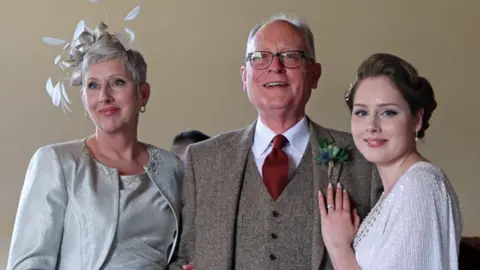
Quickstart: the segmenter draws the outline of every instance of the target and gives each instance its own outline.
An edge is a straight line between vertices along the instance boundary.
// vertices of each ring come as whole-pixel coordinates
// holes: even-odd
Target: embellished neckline
[[[402,181],[407,173],[420,166],[432,166],[432,163],[425,161],[418,161],[414,163],[403,173],[395,184],[388,193],[382,192],[381,196],[375,205],[371,210],[363,222],[361,223],[356,236],[354,237],[353,247],[356,248],[363,238],[367,235],[374,225],[382,210],[385,204],[385,201],[390,200],[390,198],[394,196],[395,192],[401,184]]]
[[[135,186],[139,186],[147,180],[148,180],[148,175],[146,172],[142,172],[144,173],[141,173],[133,175],[122,175],[119,177],[121,188],[122,189],[129,189]]]
[[[141,173],[130,175],[120,175],[120,178],[125,179],[135,179],[144,178],[146,176],[146,172],[141,172]]]
[[[378,217],[382,211],[384,204],[384,203],[391,193],[384,195],[386,194],[382,192],[381,196],[375,205],[362,223],[361,223],[359,228],[357,234],[354,239],[353,244],[354,250],[364,237],[366,237],[375,224]]]
[[[151,173],[157,175],[159,166],[162,162],[160,156],[160,150],[150,144],[146,143],[140,142],[145,148],[149,156],[148,162],[143,167],[146,173],[150,172]],[[118,173],[118,169],[110,167],[104,164],[92,156],[88,147],[86,143],[87,140],[93,137],[92,135],[77,141],[77,145],[86,156],[93,162],[94,162],[97,167],[98,171],[104,173],[107,177],[113,174]],[[136,176],[143,174],[141,173]]]

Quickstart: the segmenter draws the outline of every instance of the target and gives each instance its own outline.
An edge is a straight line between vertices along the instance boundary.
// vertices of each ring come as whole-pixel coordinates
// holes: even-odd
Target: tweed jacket
[[[99,164],[91,158],[83,140],[77,140],[42,147],[35,152],[29,164],[19,203],[10,250],[7,269],[42,269],[95,270],[101,268],[106,259],[114,238],[118,222],[119,210],[119,178],[118,171]],[[150,156],[150,160],[144,170],[166,200],[175,217],[176,229],[178,233],[181,205],[180,197],[183,174],[183,163],[173,154],[148,144],[144,144]],[[167,260],[171,258],[179,238],[175,235]]]
[[[183,203],[182,214],[182,225],[178,255],[168,269],[181,269],[182,265],[193,262],[196,270],[225,269],[234,269],[236,224],[239,199],[247,158],[252,145],[255,126],[255,122],[243,129],[218,135],[206,141],[189,146],[186,153],[186,166],[182,198]],[[349,145],[353,148],[350,162],[336,165],[333,173],[332,182],[338,181],[347,189],[362,220],[379,199],[383,188],[379,177],[374,165],[366,161],[355,148],[351,137],[349,133],[324,128],[308,119],[310,135],[310,141],[313,157],[312,163],[314,176],[313,187],[314,199],[312,203],[317,210],[311,218],[314,225],[313,231],[305,232],[312,236],[312,269],[331,269],[331,264],[322,239],[317,197],[318,189],[325,193],[329,181],[327,166],[316,163],[315,159],[318,155],[318,140],[323,139],[334,140],[337,145],[345,146]]]

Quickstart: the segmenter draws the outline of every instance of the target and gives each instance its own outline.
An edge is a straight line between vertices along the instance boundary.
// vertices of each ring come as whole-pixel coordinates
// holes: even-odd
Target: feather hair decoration
[[[131,43],[132,42],[134,41],[135,37],[135,36],[134,32],[130,29],[129,28],[125,28],[125,30],[129,35]]]
[[[64,110],[72,111],[70,108],[68,104],[71,104],[70,98],[68,96],[64,83],[61,83],[60,80],[54,86],[51,78],[50,77],[47,81],[46,86],[47,93],[49,94],[52,100],[53,105],[56,106],[61,106]]]
[[[59,61],[60,63],[61,57],[63,55],[57,55],[54,60],[54,64],[57,65],[58,65]]]
[[[137,6],[129,12],[124,19],[125,20],[127,21],[135,19],[139,14],[140,12],[140,6]]]
[[[56,46],[57,45],[62,45],[67,43],[67,41],[62,39],[50,37],[43,37],[43,41],[47,44]]]
[[[52,62],[64,72],[71,69],[71,72],[63,78],[60,76],[57,83],[54,84],[51,77],[47,80],[45,87],[46,91],[50,97],[54,106],[62,107],[63,111],[72,111],[69,104],[72,104],[67,92],[65,81],[69,81],[72,86],[79,86],[82,84],[81,71],[80,67],[84,56],[92,45],[104,37],[111,38],[107,31],[107,25],[101,21],[95,29],[89,28],[82,18],[76,25],[71,42],[60,38],[47,36],[43,37],[43,42],[49,45],[56,46],[63,46],[62,51],[68,53],[65,58],[61,53],[55,56]],[[125,28],[125,31],[128,35],[129,41],[120,34],[115,33],[118,39],[122,44],[126,50],[130,50],[135,39],[135,33],[129,28]],[[125,21],[130,21],[135,19],[139,16],[141,9],[137,6],[129,11],[124,18]],[[99,4],[100,0],[87,0],[92,3]],[[108,21],[108,14],[104,8],[105,17],[105,21]]]
[[[128,45],[124,44],[123,43],[125,42],[126,44],[126,40],[123,40],[121,41],[122,43],[126,49],[128,50],[132,48],[132,44],[135,39],[135,34],[133,30],[129,28],[125,28],[125,31],[128,35],[130,40],[128,43]],[[133,20],[139,16],[141,10],[140,6],[137,6],[134,8],[129,12],[127,14],[124,19],[125,21],[129,21]]]
[[[74,30],[73,40],[78,40],[78,39],[85,29],[85,25],[84,20],[80,20],[77,24],[75,31]]]

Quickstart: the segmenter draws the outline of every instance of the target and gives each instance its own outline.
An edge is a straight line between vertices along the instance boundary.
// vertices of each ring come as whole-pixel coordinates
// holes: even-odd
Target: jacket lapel
[[[102,264],[108,256],[109,249],[114,239],[119,217],[119,175],[117,170],[102,166],[96,169],[97,176],[91,179],[95,179],[96,183],[90,183],[82,185],[82,188],[87,188],[90,190],[83,193],[79,192],[77,193],[89,197],[84,199],[89,204],[82,205],[89,215],[89,218],[92,223],[89,227],[91,235],[101,235],[104,241],[99,244],[98,239],[87,237],[83,239],[84,243],[91,241],[91,245],[86,245],[93,247],[87,251],[93,258],[90,262],[95,265],[85,266],[89,269],[101,269]],[[92,159],[88,162],[94,162]],[[87,211],[92,209],[96,211]]]
[[[325,252],[325,249],[321,232],[321,221],[318,206],[318,191],[321,190],[325,195],[329,180],[328,179],[328,169],[327,165],[317,164],[316,159],[319,154],[318,151],[318,140],[330,140],[333,138],[326,129],[318,125],[309,119],[310,139],[310,143],[312,152],[313,180],[313,207],[314,211],[313,218],[312,252],[312,269],[319,269],[321,263]]]
[[[209,211],[216,211],[217,219],[221,219],[221,223],[225,225],[217,230],[218,235],[214,239],[210,239],[213,249],[217,252],[208,259],[212,261],[208,265],[214,265],[219,269],[234,269],[233,265],[235,254],[235,238],[239,199],[243,182],[243,178],[247,160],[252,144],[256,121],[252,124],[232,138],[229,142],[228,150],[219,153],[218,161],[221,168],[220,173],[215,177],[219,177],[215,192],[212,194],[217,202],[215,208]]]
[[[149,153],[150,157],[150,162],[145,167],[146,170],[150,178],[157,188],[165,198],[171,207],[174,212],[175,218],[179,219],[178,218],[178,214],[180,210],[180,205],[178,197],[179,195],[179,188],[176,182],[176,177],[171,167],[165,167],[169,165],[165,163],[164,158],[161,152],[157,149],[150,145],[147,145],[146,148]]]
[[[147,150],[150,156],[150,162],[144,167],[149,177],[161,194],[162,194],[173,213],[175,220],[176,227],[173,245],[168,255],[168,261],[170,261],[174,253],[176,247],[178,236],[178,230],[180,207],[180,192],[179,187],[176,181],[176,177],[171,167],[165,161],[161,151],[149,144],[145,144]]]

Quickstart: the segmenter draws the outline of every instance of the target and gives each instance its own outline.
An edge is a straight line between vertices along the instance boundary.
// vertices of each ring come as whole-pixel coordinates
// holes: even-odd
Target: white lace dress
[[[424,162],[417,162],[404,173],[388,195],[382,196],[376,205],[362,223],[354,241],[355,256],[362,270],[382,269],[397,270],[403,269],[414,270],[429,270],[458,269],[459,244],[463,227],[459,200],[447,177],[441,169],[430,163]]]

